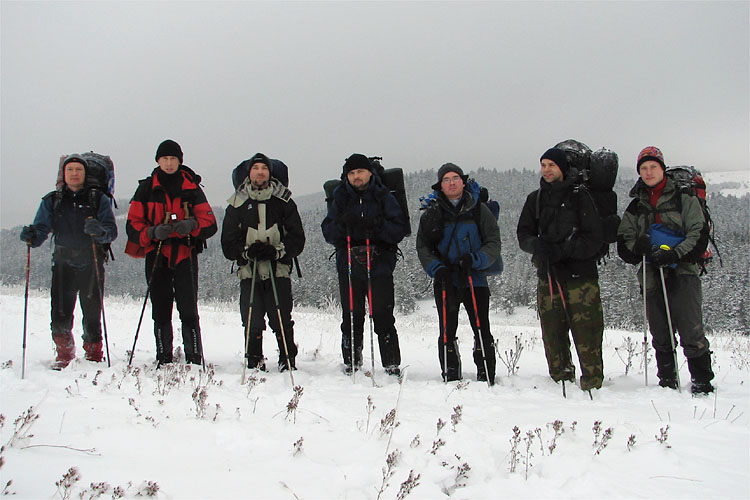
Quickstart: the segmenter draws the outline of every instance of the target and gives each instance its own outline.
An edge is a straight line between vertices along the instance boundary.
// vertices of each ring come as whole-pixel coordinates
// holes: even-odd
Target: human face
[[[251,183],[253,189],[264,189],[269,186],[270,178],[270,172],[267,165],[261,162],[256,162],[250,167],[249,176]]]
[[[167,174],[174,174],[178,169],[180,165],[180,161],[178,157],[174,156],[160,156],[157,162],[162,171]]]
[[[562,171],[557,164],[553,161],[545,158],[541,160],[541,175],[547,183],[551,183],[557,181],[563,181],[564,175]]]
[[[84,186],[85,178],[85,168],[83,164],[75,161],[71,161],[65,165],[64,174],[65,183],[69,189],[75,192],[79,190]]]
[[[664,177],[664,170],[659,162],[652,160],[647,160],[640,165],[639,170],[639,174],[644,183],[649,187],[654,187],[662,181]]]
[[[462,196],[465,184],[461,176],[454,172],[447,172],[441,180],[441,189],[447,198],[452,199],[456,199]]]
[[[360,168],[361,169],[354,169],[347,173],[347,178],[350,184],[357,190],[362,191],[366,189],[371,179],[372,174],[369,170]]]

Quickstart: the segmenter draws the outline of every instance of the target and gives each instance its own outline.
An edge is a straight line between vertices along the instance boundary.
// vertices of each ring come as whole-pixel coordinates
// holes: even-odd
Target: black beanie
[[[155,158],[158,163],[159,158],[165,156],[173,156],[178,158],[181,166],[183,162],[183,153],[179,144],[171,139],[167,139],[160,144],[157,149]]]
[[[250,160],[250,167],[256,163],[262,163],[266,165],[271,172],[272,168],[272,162],[270,158],[264,154],[259,152],[254,155]]]
[[[373,168],[371,162],[365,155],[357,153],[353,153],[349,158],[347,158],[343,167],[343,174],[347,175],[350,171],[358,169],[365,169],[371,172]]]
[[[436,191],[441,191],[441,183],[444,176],[449,172],[453,172],[459,175],[462,179],[465,185],[468,179],[468,175],[465,175],[462,169],[458,166],[453,163],[448,162],[450,163],[446,163],[439,168],[437,175],[437,183],[432,186],[432,189]]]
[[[86,169],[88,168],[88,164],[86,159],[82,156],[78,154],[71,154],[65,159],[63,163],[63,167],[69,163],[74,162],[82,164]]]
[[[549,148],[540,158],[540,162],[544,159],[552,160],[560,169],[564,176],[569,171],[569,165],[567,159],[567,155],[565,151],[561,149],[555,148]]]

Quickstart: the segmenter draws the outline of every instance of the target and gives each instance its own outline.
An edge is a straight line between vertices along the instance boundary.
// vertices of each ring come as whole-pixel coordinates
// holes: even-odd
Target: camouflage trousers
[[[550,376],[556,381],[563,379],[573,381],[576,373],[571,360],[569,330],[572,334],[581,369],[580,386],[582,390],[600,388],[603,381],[602,343],[604,321],[598,279],[574,279],[559,284],[553,279],[551,288],[549,281],[539,279],[537,287],[537,303],[541,322],[543,342]],[[563,296],[561,301],[560,290]]]

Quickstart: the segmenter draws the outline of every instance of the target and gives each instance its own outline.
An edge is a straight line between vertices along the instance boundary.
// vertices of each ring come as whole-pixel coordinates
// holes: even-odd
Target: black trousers
[[[461,378],[461,368],[460,355],[456,338],[460,305],[465,308],[474,337],[473,356],[478,374],[485,373],[485,359],[490,379],[494,379],[496,361],[495,357],[494,340],[490,330],[489,311],[489,301],[490,293],[488,287],[474,287],[474,294],[480,325],[478,328],[474,308],[474,304],[470,288],[458,289],[450,283],[446,291],[446,307],[445,322],[443,316],[443,285],[435,281],[434,286],[434,295],[439,317],[440,333],[438,341],[439,358],[443,377],[449,380],[456,380]],[[447,353],[447,367],[445,358]]]
[[[69,335],[72,331],[76,301],[79,299],[83,318],[83,341],[89,343],[102,342],[100,317],[101,317],[102,302],[99,293],[104,287],[104,273],[103,264],[99,262],[99,274],[101,279],[97,287],[96,274],[93,263],[83,267],[75,267],[59,262],[54,262],[52,269],[51,298],[51,331],[53,336]]]
[[[294,323],[291,316],[293,305],[291,278],[275,277],[276,286],[281,322],[279,320],[271,279],[263,280],[256,277],[250,322],[250,332],[247,358],[258,361],[263,359],[262,338],[266,317],[271,328],[275,334],[279,351],[279,363],[285,362],[287,351],[290,359],[294,359],[297,353],[297,348],[294,342]],[[252,279],[243,279],[240,283],[240,311],[243,327],[247,328],[247,324],[250,302]],[[283,337],[281,327],[283,324]]]
[[[401,361],[400,349],[397,332],[395,327],[394,306],[394,293],[393,276],[390,274],[371,278],[373,327],[377,335],[382,367],[399,366]],[[354,337],[354,363],[361,366],[362,360],[363,337],[365,316],[367,312],[365,308],[365,301],[368,294],[368,283],[366,277],[362,278],[354,276],[352,282]],[[342,308],[342,321],[341,325],[342,339],[342,355],[345,364],[351,365],[351,331],[352,317],[350,313],[349,292],[349,279],[348,274],[338,273],[339,285]]]

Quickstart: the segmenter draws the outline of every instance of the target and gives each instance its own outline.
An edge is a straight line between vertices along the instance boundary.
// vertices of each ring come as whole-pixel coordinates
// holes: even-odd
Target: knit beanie
[[[447,173],[452,172],[458,174],[461,178],[465,184],[468,180],[468,175],[465,175],[462,169],[458,166],[451,162],[443,164],[438,170],[437,177],[437,182],[431,188],[436,191],[441,191],[441,183],[443,178]]]
[[[540,161],[546,159],[553,161],[559,168],[562,172],[565,177],[569,169],[569,165],[567,159],[567,155],[565,150],[556,148],[550,148],[540,157]]]
[[[158,163],[159,158],[165,156],[173,156],[178,158],[181,165],[183,162],[183,153],[179,144],[171,139],[167,139],[160,144],[157,149],[155,158]]]
[[[666,166],[664,160],[662,152],[656,147],[652,146],[648,146],[643,149],[638,155],[636,171],[640,174],[640,166],[645,162],[650,160],[658,162],[661,166],[663,170],[666,170]]]
[[[264,154],[259,152],[254,155],[250,160],[250,167],[256,163],[260,163],[265,164],[268,168],[270,173],[272,169],[272,162],[270,158]]]
[[[88,164],[85,158],[82,156],[78,154],[72,154],[68,156],[67,157],[63,163],[63,168],[69,163],[74,162],[82,164],[85,168],[88,168]]]
[[[372,172],[372,164],[368,158],[362,154],[356,153],[347,158],[343,167],[343,174],[347,175],[350,171],[358,169],[365,169]]]

